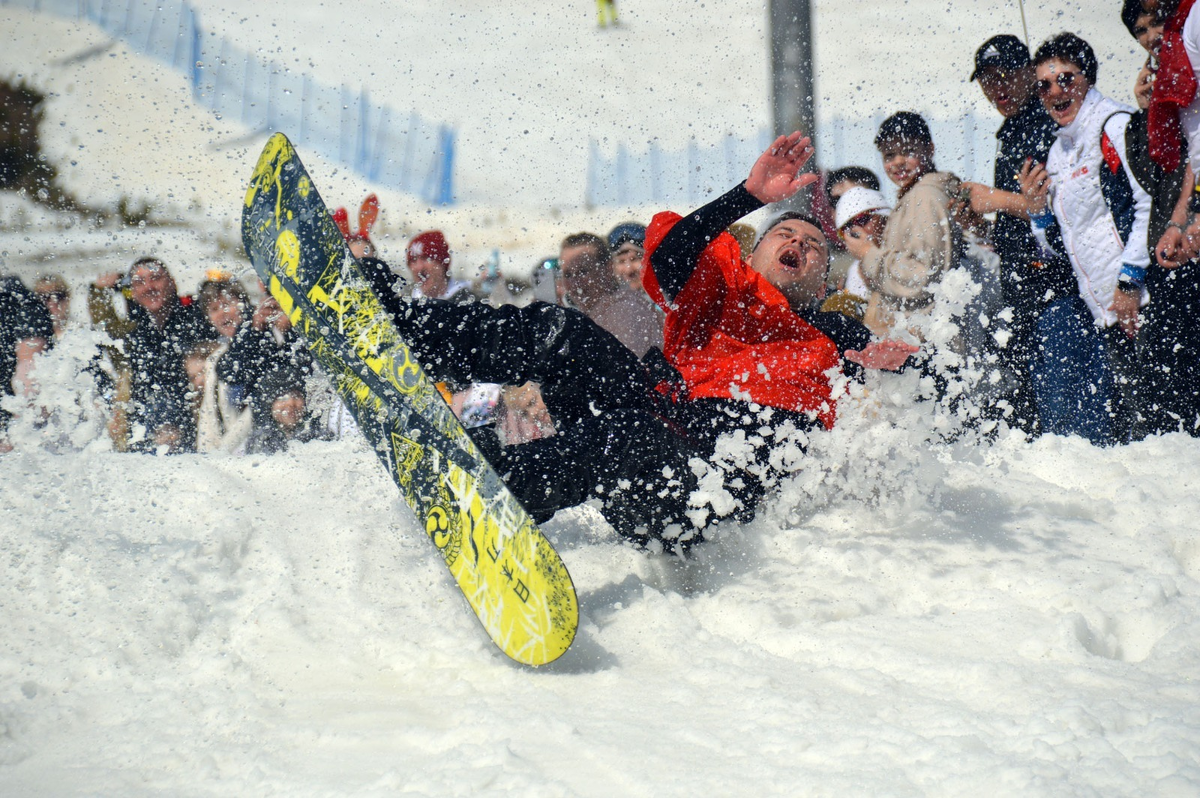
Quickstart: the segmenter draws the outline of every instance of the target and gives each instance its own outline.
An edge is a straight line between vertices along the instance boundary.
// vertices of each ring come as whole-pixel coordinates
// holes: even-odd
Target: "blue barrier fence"
[[[188,75],[196,100],[219,116],[236,119],[257,132],[285,131],[293,141],[347,166],[376,184],[419,196],[430,204],[447,205],[454,203],[453,174],[456,134],[450,126],[431,123],[412,111],[402,111],[370,102],[367,90],[328,86],[306,74],[241,48],[219,34],[201,29],[195,8],[183,0],[0,0],[0,4],[90,21],[137,52],[164,62]]]
[[[603,152],[595,139],[590,142],[586,198],[589,207],[644,205],[698,207],[744,179],[753,163],[775,136],[765,130],[743,137],[728,135],[718,142],[702,145],[692,139],[684,149],[664,150],[656,140],[643,149],[634,150],[622,143],[614,152]],[[978,119],[971,113],[952,119],[940,119],[927,115],[936,150],[937,168],[953,172],[963,179],[991,184],[999,117]],[[834,118],[818,126],[814,139],[819,167],[829,169],[850,165],[866,166],[879,174],[885,185],[885,193],[894,194],[883,175],[879,154],[872,141],[884,115],[873,118],[851,119]]]

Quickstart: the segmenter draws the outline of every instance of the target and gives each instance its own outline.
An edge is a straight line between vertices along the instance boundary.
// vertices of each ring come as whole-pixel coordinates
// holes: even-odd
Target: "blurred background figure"
[[[343,207],[337,208],[332,214],[334,220],[347,243],[354,257],[359,260],[365,256],[378,256],[377,250],[370,236],[370,232],[377,220],[380,208],[377,195],[372,193],[365,198],[359,209],[357,230],[351,231],[348,211]]]
[[[835,222],[839,236],[854,259],[834,293],[823,302],[821,310],[841,312],[858,321],[862,320],[870,292],[862,276],[859,253],[864,252],[870,246],[878,247],[882,245],[886,225],[891,209],[884,196],[877,190],[855,186],[843,193],[836,206]]]
[[[414,298],[442,299],[458,302],[469,302],[474,300],[467,282],[450,278],[449,274],[452,263],[452,256],[444,234],[438,230],[428,230],[417,235],[409,243],[406,249],[406,262],[413,281],[412,294]]]
[[[307,408],[307,394],[303,380],[296,375],[282,370],[271,373],[263,380],[253,409],[254,427],[246,447],[247,453],[257,453],[270,454],[284,451],[291,442],[301,443],[313,440],[328,440],[331,436]]]
[[[598,26],[602,29],[609,26],[609,25],[616,27],[619,23],[616,5],[616,0],[596,0]]]
[[[194,426],[187,400],[188,382],[183,363],[183,354],[195,344],[210,337],[211,325],[191,297],[178,295],[174,279],[161,260],[144,256],[133,263],[128,274],[127,316],[122,317],[114,307],[115,293],[122,290],[120,273],[103,274],[89,289],[89,309],[93,323],[115,340],[125,343],[123,354],[130,373],[130,398],[127,415],[130,448],[153,450],[151,419],[159,426],[166,424],[177,430],[180,438],[178,449],[190,449],[194,443]]]
[[[856,187],[866,188],[875,191],[880,191],[881,187],[879,178],[871,169],[860,166],[846,166],[828,172],[825,179],[825,189],[830,207],[836,208],[840,199],[847,190]]]
[[[33,291],[46,307],[53,324],[55,338],[61,338],[69,323],[71,294],[67,284],[62,275],[52,274],[39,276],[35,281]]]
[[[36,295],[16,276],[0,278],[0,400],[13,396],[32,398],[35,391],[34,374],[34,356],[48,349],[54,341],[54,328],[49,312]],[[12,415],[0,406],[0,452],[12,451],[7,435],[8,425]]]
[[[881,186],[879,178],[872,170],[861,166],[848,166],[828,171],[824,176],[823,193],[830,209],[834,209],[835,224],[828,238],[831,244],[830,268],[827,277],[827,286],[831,292],[839,291],[844,287],[851,264],[855,262],[855,258],[847,252],[836,225],[836,210],[839,201],[846,191],[856,187],[879,191]]]
[[[608,234],[608,243],[612,260],[613,271],[619,280],[638,290],[643,289],[641,281],[644,253],[645,226],[635,222],[625,222],[614,227]]]
[[[592,233],[583,232],[567,236],[562,242],[559,258],[560,275],[565,303],[581,311],[640,357],[652,348],[663,348],[663,315],[641,288],[635,289],[619,280],[612,269],[609,242]]]

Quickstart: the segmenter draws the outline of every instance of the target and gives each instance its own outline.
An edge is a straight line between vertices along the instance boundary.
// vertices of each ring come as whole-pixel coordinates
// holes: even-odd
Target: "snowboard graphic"
[[[558,554],[488,464],[416,361],[368,284],[290,142],[281,134],[274,134],[261,154],[246,195],[242,223],[243,244],[255,269],[303,337],[432,540],[488,635],[505,654],[523,664],[540,665],[553,661],[569,648],[578,625],[578,602],[571,579]]]

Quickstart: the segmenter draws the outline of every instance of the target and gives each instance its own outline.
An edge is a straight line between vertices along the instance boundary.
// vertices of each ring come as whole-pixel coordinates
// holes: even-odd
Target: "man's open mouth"
[[[779,261],[782,266],[789,269],[798,269],[801,262],[799,254],[793,250],[786,250],[779,255]]]
[[[1052,108],[1056,113],[1061,114],[1065,113],[1071,106],[1073,101],[1069,99],[1052,104]]]

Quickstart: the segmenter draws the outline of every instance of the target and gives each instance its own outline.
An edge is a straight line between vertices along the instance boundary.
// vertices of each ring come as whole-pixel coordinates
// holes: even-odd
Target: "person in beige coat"
[[[886,174],[900,189],[897,203],[888,220],[881,245],[876,246],[867,238],[847,240],[847,249],[860,260],[862,276],[871,293],[863,321],[876,335],[887,336],[893,330],[907,325],[905,320],[914,313],[927,312],[933,300],[931,289],[947,269],[954,266],[963,247],[962,230],[952,215],[952,205],[964,195],[961,183],[953,174],[935,171],[933,161],[933,142],[926,123],[918,114],[901,111],[884,121],[874,142],[882,154]]]

